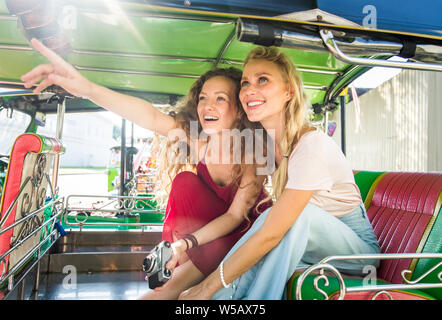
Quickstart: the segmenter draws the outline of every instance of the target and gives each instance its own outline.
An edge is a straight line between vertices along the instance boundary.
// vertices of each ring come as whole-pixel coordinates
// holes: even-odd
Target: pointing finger
[[[39,81],[43,78],[48,74],[54,72],[54,68],[52,65],[48,64],[43,64],[36,67],[21,77],[21,80],[26,82],[32,85]]]
[[[31,41],[32,46],[38,51],[42,54],[55,65],[64,68],[69,69],[74,68],[57,54],[53,51],[47,47],[35,38],[32,38]]]
[[[50,80],[46,79],[45,79],[32,91],[35,93],[39,93],[48,87],[52,85],[52,82]]]

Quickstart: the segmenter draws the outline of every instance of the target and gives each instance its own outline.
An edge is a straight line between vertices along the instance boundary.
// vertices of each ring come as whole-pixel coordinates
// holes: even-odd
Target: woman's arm
[[[255,166],[247,165],[244,172],[240,185],[230,206],[226,213],[218,217],[196,231],[192,232],[193,236],[197,239],[199,245],[205,244],[228,234],[237,228],[245,219],[245,213],[249,211],[256,202],[262,188],[265,176],[257,176],[255,173],[256,169]],[[179,240],[174,246],[176,250],[174,256],[169,262],[166,267],[169,269],[173,269],[178,261],[181,254],[185,251],[186,247],[184,240]]]
[[[172,117],[161,112],[150,103],[141,99],[113,91],[90,81],[83,76],[71,65],[54,52],[35,39],[31,39],[31,44],[50,61],[51,64],[43,64],[36,67],[21,78],[25,83],[25,88],[30,88],[35,84],[41,81],[34,91],[36,93],[40,92],[52,84],[56,84],[75,96],[89,99],[98,105],[108,110],[116,113],[126,119],[142,127],[166,136],[170,130],[176,127],[175,121]]]
[[[226,283],[230,283],[248,270],[262,258],[266,254],[278,244],[285,234],[294,223],[312,196],[315,191],[285,189],[267,216],[263,226],[253,235],[236,251],[227,259],[223,265],[223,274]],[[184,292],[180,297],[183,299],[210,299],[215,292],[223,287],[220,278],[219,268],[217,269],[202,282],[198,285]]]

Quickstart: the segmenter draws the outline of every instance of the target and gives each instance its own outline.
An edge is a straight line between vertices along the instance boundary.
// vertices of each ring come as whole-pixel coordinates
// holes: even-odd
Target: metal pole
[[[120,197],[125,195],[125,183],[126,163],[126,120],[122,118],[121,135],[121,144],[120,153],[121,151],[120,157],[121,155],[120,162],[120,188],[119,193]]]
[[[34,300],[37,300],[38,298],[39,283],[40,279],[40,275],[41,261],[40,262],[41,256],[41,248],[39,248],[37,252],[38,256],[37,255],[38,262],[36,266],[36,277],[35,279],[33,291],[34,295]]]
[[[132,121],[131,126],[131,147],[134,147],[134,124]]]
[[[56,133],[55,137],[61,141],[63,130],[64,116],[66,108],[66,98],[63,98],[62,102],[57,104],[57,118]],[[54,192],[58,193],[56,192],[58,181],[59,161],[60,155],[56,154],[54,158],[53,172],[52,179],[52,184]]]
[[[341,149],[345,156],[346,153],[346,133],[345,111],[345,96],[341,95],[340,98],[340,103],[341,125]]]

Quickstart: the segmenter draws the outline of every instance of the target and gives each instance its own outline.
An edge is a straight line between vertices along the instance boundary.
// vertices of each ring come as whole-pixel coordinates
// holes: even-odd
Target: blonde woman
[[[291,61],[276,48],[258,47],[250,52],[245,62],[241,83],[240,100],[250,121],[260,122],[267,131],[274,133],[276,169],[272,177],[273,192],[277,200],[273,207],[265,211],[255,222],[251,229],[235,245],[217,269],[200,284],[184,292],[180,299],[283,299],[284,286],[295,269],[311,265],[330,255],[378,253],[380,249],[364,208],[358,188],[355,183],[350,164],[331,138],[311,126],[304,113],[307,100],[302,88],[302,83]],[[378,265],[378,260],[369,262],[351,260],[334,264],[342,271],[360,275],[365,264]]]
[[[192,86],[189,93],[174,117],[163,113],[147,101],[116,92],[91,82],[80,74],[75,68],[34,38],[31,44],[49,60],[50,64],[40,65],[21,77],[27,88],[39,83],[34,92],[40,92],[53,83],[62,87],[73,95],[89,99],[98,105],[162,136],[167,136],[175,131],[183,135],[172,134],[173,139],[166,144],[165,160],[176,144],[184,144],[190,151],[178,162],[165,163],[163,172],[172,182],[164,225],[163,238],[172,242],[173,256],[166,266],[173,271],[172,277],[167,283],[155,290],[148,291],[142,299],[176,299],[182,291],[198,283],[214,270],[236,241],[249,229],[261,210],[265,210],[272,203],[264,199],[268,196],[263,187],[264,175],[257,175],[255,164],[221,162],[211,155],[224,148],[220,136],[225,129],[243,129],[250,126],[237,98],[241,76],[241,71],[235,68],[210,70],[201,76]],[[192,123],[197,125],[197,136],[193,137],[191,133]],[[197,164],[192,163],[189,159],[192,155],[196,155]],[[206,139],[200,139],[204,131]],[[257,202],[261,202],[259,210]]]

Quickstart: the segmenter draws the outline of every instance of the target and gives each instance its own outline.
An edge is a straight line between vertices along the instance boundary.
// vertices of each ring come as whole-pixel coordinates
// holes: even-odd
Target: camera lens
[[[143,261],[143,270],[148,273],[152,271],[155,265],[155,258],[150,255],[148,255]]]

